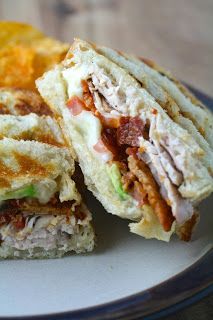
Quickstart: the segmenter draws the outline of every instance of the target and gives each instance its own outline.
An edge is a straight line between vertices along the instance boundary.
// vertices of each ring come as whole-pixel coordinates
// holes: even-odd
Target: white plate
[[[105,213],[100,204],[89,195],[87,201],[94,217],[94,221],[98,242],[98,246],[92,254],[74,255],[59,260],[43,260],[29,261],[13,260],[0,262],[0,317],[47,315],[55,313],[68,312],[89,307],[96,307],[101,304],[109,303],[141,292],[170,279],[195,263],[201,261],[201,257],[213,248],[213,198],[209,199],[202,204],[201,211],[201,220],[191,242],[187,243],[181,241],[174,237],[170,243],[166,243],[155,240],[146,240],[128,232],[128,222]],[[201,274],[195,274],[193,283],[198,292],[203,288],[203,284],[195,281]],[[208,280],[212,280],[211,265],[206,266],[207,273],[203,276]],[[183,291],[188,289],[188,284],[183,283]],[[169,288],[171,294],[171,289],[175,292],[176,288],[172,287],[173,283]],[[108,309],[108,313],[113,312],[107,307],[104,312]],[[207,103],[212,101],[204,97]],[[190,280],[190,270],[188,270],[188,276]],[[197,272],[201,272],[198,266]],[[177,303],[174,299],[171,303]],[[183,294],[183,298],[187,296]],[[165,300],[165,296],[161,298]]]
[[[0,261],[0,316],[14,316],[39,315],[71,311],[110,302],[134,294],[161,283],[184,270],[202,257],[212,247],[213,241],[212,227],[213,223],[212,206],[213,202],[208,199],[202,207],[200,224],[191,242],[185,243],[174,238],[169,244],[154,240],[148,241],[128,232],[127,222],[118,218],[105,213],[100,205],[94,202],[95,222],[98,239],[98,246],[92,254],[84,255],[73,255],[60,260],[12,261]]]

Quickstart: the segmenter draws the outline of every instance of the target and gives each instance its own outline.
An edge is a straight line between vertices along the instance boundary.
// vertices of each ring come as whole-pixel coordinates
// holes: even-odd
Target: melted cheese
[[[75,127],[84,139],[86,144],[90,150],[97,157],[101,160],[105,162],[112,160],[112,155],[111,151],[107,152],[100,153],[94,150],[94,145],[96,145],[101,137],[101,134],[102,126],[99,119],[93,115],[90,111],[85,111],[84,109],[81,113],[75,116],[72,116],[72,121],[75,126]]]
[[[94,155],[102,161],[106,162],[113,159],[113,154],[109,151],[100,153],[94,150],[94,146],[97,144],[101,137],[102,126],[100,120],[92,114],[92,112],[84,110],[79,114],[74,116],[67,110],[63,115],[64,119],[71,117],[72,122],[75,126],[76,130],[80,133],[89,149]],[[67,84],[67,88],[69,100],[73,96],[77,96],[82,99],[83,93],[82,88],[81,81],[87,79],[92,70],[91,67],[84,64],[78,65],[78,64],[73,67],[66,69],[62,72],[65,80]]]
[[[81,98],[82,98],[83,93],[81,84],[81,80],[86,79],[88,78],[89,72],[89,67],[86,65],[82,65],[84,64],[80,65],[77,65],[73,67],[66,69],[62,71],[63,76],[67,83],[68,93],[69,98],[71,98],[73,96],[77,96]]]

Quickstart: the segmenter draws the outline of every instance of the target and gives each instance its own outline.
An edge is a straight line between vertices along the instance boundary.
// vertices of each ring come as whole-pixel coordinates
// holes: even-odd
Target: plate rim
[[[96,306],[88,307],[71,311],[67,311],[63,312],[35,315],[0,317],[0,320],[54,320],[78,320],[82,319],[91,320],[101,320],[123,319],[121,320],[138,319],[143,316],[143,320],[153,320],[158,319],[163,316],[167,316],[188,306],[213,293],[213,268],[211,268],[213,261],[213,247],[208,252],[190,266],[186,268],[177,274],[162,282],[145,290],[129,296],[106,303],[100,304]],[[162,295],[166,299],[169,293],[170,297],[162,306]],[[186,284],[185,290],[183,292],[182,283]],[[175,290],[170,291],[175,288]]]
[[[194,263],[180,272],[166,280],[158,284],[147,289],[126,297],[109,302],[90,307],[69,311],[37,315],[15,316],[0,316],[0,320],[69,320],[78,320],[82,319],[91,320],[120,319],[124,320],[137,319],[143,316],[143,320],[154,320],[164,316],[167,316],[192,304],[213,293],[213,268],[210,267],[213,265],[213,248],[212,248]],[[195,95],[199,99],[210,109],[213,110],[213,98],[188,84],[184,83]],[[166,298],[166,303],[162,303],[162,297]],[[182,288],[183,284],[186,285],[185,289]],[[167,298],[169,293],[169,299]]]

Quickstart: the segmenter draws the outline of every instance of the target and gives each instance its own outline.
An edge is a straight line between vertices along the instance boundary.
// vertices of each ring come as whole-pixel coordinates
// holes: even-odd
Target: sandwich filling
[[[187,184],[196,179],[196,173],[201,167],[199,161],[189,161],[190,157],[188,153],[189,147],[194,155],[201,157],[203,152],[196,143],[191,147],[187,142],[187,135],[185,141],[174,135],[168,134],[166,128],[167,124],[159,108],[138,108],[141,103],[134,87],[127,88],[126,92],[122,91],[122,86],[110,75],[103,69],[95,65],[78,65],[65,69],[62,73],[67,85],[68,96],[67,107],[78,131],[82,133],[91,152],[102,162],[108,166],[108,172],[112,183],[120,199],[124,201],[130,197],[136,200],[138,208],[148,204],[152,208],[165,232],[171,231],[174,220],[181,227],[189,221],[193,222],[188,230],[188,234],[184,236],[184,240],[189,240],[193,228],[196,221],[194,205],[198,203],[200,199],[195,197],[193,193],[188,191]],[[207,171],[204,167],[204,173],[208,175]]]
[[[73,212],[68,206],[69,202],[65,205],[61,205],[60,208],[53,207],[53,213],[49,209],[45,211],[45,207],[42,212],[40,206],[34,211],[27,201],[30,199],[23,199],[21,206],[18,200],[7,201],[1,208],[0,223],[0,229],[1,245],[0,249],[1,255],[7,257],[8,255],[8,246],[13,251],[14,257],[21,257],[23,252],[27,250],[27,257],[39,257],[39,254],[34,251],[40,248],[46,252],[57,251],[57,255],[61,256],[66,252],[73,250],[78,253],[92,250],[93,244],[93,231],[90,224],[91,216],[84,206],[77,206]],[[28,211],[27,209],[27,205],[29,205]]]

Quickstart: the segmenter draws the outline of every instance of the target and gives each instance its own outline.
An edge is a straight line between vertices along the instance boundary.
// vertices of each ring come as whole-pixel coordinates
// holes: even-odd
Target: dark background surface
[[[176,313],[176,314],[161,318],[163,319],[161,320],[212,320],[213,318],[213,295],[210,296],[204,299],[198,303],[195,304],[190,307],[184,309]]]
[[[0,19],[20,21],[30,23],[38,27],[46,33],[65,41],[72,42],[73,37],[80,37],[134,53],[145,57],[149,57],[170,70],[181,79],[190,84],[213,96],[213,10],[213,0],[105,0],[0,0]],[[213,320],[213,295],[191,306],[172,315],[162,318],[172,320]]]

